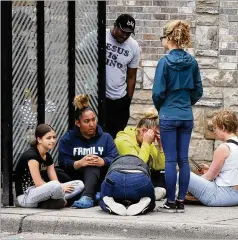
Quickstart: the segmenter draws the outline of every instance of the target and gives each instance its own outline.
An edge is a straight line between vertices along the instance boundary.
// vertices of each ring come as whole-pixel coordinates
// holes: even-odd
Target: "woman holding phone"
[[[219,140],[224,142],[218,146],[214,153],[213,160],[210,166],[203,164],[199,164],[202,169],[201,173],[204,175],[199,176],[191,172],[188,191],[205,205],[210,206],[234,206],[238,205],[238,138],[236,134],[238,129],[238,119],[235,113],[231,111],[224,110],[220,112],[212,118],[212,124],[214,131],[216,135]]]

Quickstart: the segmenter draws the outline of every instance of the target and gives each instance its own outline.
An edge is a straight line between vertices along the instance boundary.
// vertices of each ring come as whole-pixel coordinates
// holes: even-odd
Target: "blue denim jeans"
[[[146,212],[154,210],[155,204],[155,199],[154,188],[152,184],[151,180],[148,176],[143,173],[128,173],[116,171],[112,171],[106,178],[103,182],[101,188],[101,197],[100,206],[104,211],[108,212],[108,211],[103,200],[103,196],[113,197],[116,202],[122,203],[126,200],[131,202],[133,204],[139,202],[141,198],[146,197],[151,197],[151,202]]]
[[[190,171],[188,157],[188,152],[191,135],[193,127],[193,120],[165,120],[161,119],[159,123],[160,128],[160,132],[162,144],[165,156],[165,177],[167,189],[167,197],[168,201],[175,201],[175,194],[177,178],[177,173],[176,169],[177,163],[180,171],[179,180],[179,190],[178,199],[184,200],[187,192],[189,181],[190,175]]]

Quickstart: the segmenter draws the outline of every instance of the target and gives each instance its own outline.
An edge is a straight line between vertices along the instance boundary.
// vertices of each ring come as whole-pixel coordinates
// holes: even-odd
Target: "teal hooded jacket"
[[[152,98],[155,106],[159,113],[159,118],[166,120],[193,120],[192,106],[202,97],[203,90],[200,73],[197,61],[196,62],[195,58],[185,51],[181,49],[172,49],[167,56],[165,56],[159,60],[156,70],[155,75]]]

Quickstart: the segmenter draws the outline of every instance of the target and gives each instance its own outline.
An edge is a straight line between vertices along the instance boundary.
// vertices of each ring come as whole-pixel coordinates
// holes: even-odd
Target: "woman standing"
[[[161,211],[166,212],[184,212],[184,204],[183,204],[188,187],[190,175],[188,156],[188,151],[191,134],[193,127],[193,119],[192,106],[201,98],[203,91],[199,69],[197,61],[188,53],[183,49],[190,45],[190,25],[184,21],[177,20],[168,23],[163,30],[164,34],[161,38],[162,44],[165,49],[169,50],[169,54],[161,58],[157,66],[155,76],[153,88],[153,101],[155,106],[159,113],[160,122],[159,122],[162,145],[165,155],[165,175],[167,190],[167,200]],[[180,170],[179,181],[179,192],[177,200],[175,202],[176,176],[176,168],[177,162]]]
[[[83,182],[78,180],[62,184],[59,182],[55,170],[53,160],[51,156],[48,152],[50,150],[55,146],[56,142],[56,135],[52,127],[46,124],[41,124],[37,126],[35,132],[35,136],[36,140],[31,143],[31,148],[30,148],[22,154],[17,165],[16,171],[17,179],[16,184],[16,188],[17,204],[22,207],[27,207],[32,208],[36,207],[41,206],[42,202],[51,199],[56,201],[52,201],[48,204],[48,208],[61,208],[65,206],[67,202],[65,200],[69,199],[79,194],[83,190],[84,186]],[[50,181],[46,183],[42,178],[41,171],[46,170],[48,177]]]

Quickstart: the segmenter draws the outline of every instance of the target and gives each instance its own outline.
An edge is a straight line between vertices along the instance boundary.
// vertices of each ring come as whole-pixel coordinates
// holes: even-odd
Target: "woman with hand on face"
[[[160,59],[157,66],[154,81],[152,98],[156,109],[158,110],[160,120],[159,124],[162,144],[165,155],[165,175],[167,190],[167,200],[164,205],[160,210],[163,212],[184,212],[184,201],[189,182],[190,172],[188,157],[188,152],[191,135],[193,127],[193,117],[192,106],[201,98],[203,91],[198,64],[194,57],[184,50],[191,44],[190,27],[188,23],[184,21],[177,20],[167,23],[163,30],[163,36],[160,38],[163,46],[169,53]],[[177,165],[178,164],[180,173],[179,178],[179,192],[176,200],[175,198],[177,175]]]
[[[238,125],[238,119],[235,113],[231,111],[224,110],[220,112],[212,118],[212,125],[218,140],[224,141],[218,146],[214,153],[213,160],[210,166],[203,164],[200,165],[203,169],[201,173],[204,175],[200,176],[190,172],[190,180],[188,190],[191,194],[201,201],[204,205],[211,206],[234,206],[238,205],[238,139],[237,135]]]
[[[158,126],[158,116],[157,112],[153,111],[148,111],[142,119],[138,123],[137,127],[128,126],[122,131],[118,132],[114,141],[118,149],[119,155],[124,155],[129,154],[137,156],[141,159],[149,166],[151,174],[151,178],[155,191],[156,200],[159,200],[165,197],[166,193],[166,188],[164,176],[165,159],[160,139],[159,131]]]
[[[99,196],[95,193],[100,190],[100,186],[106,174],[108,168],[111,162],[118,154],[115,144],[110,134],[103,132],[101,127],[97,123],[96,113],[89,107],[89,98],[87,94],[82,94],[84,95],[75,96],[74,100],[75,108],[75,125],[73,130],[70,130],[64,134],[59,143],[59,153],[58,158],[59,166],[73,179],[79,179],[83,181],[85,186],[84,191],[83,191],[79,200],[74,202],[73,206],[77,208],[89,208],[95,206],[95,201]]]
[[[61,208],[65,206],[67,202],[65,200],[72,198],[78,194],[83,190],[84,186],[82,181],[73,181],[62,184],[59,182],[56,174],[52,157],[48,151],[54,147],[56,143],[56,135],[53,129],[50,125],[45,124],[41,124],[37,126],[35,133],[35,138],[36,140],[31,143],[31,147],[21,155],[16,168],[16,185],[15,185],[17,200],[17,205],[24,207],[35,208],[33,207],[50,208]],[[41,175],[41,171],[46,171],[48,176],[49,182],[45,182]]]

